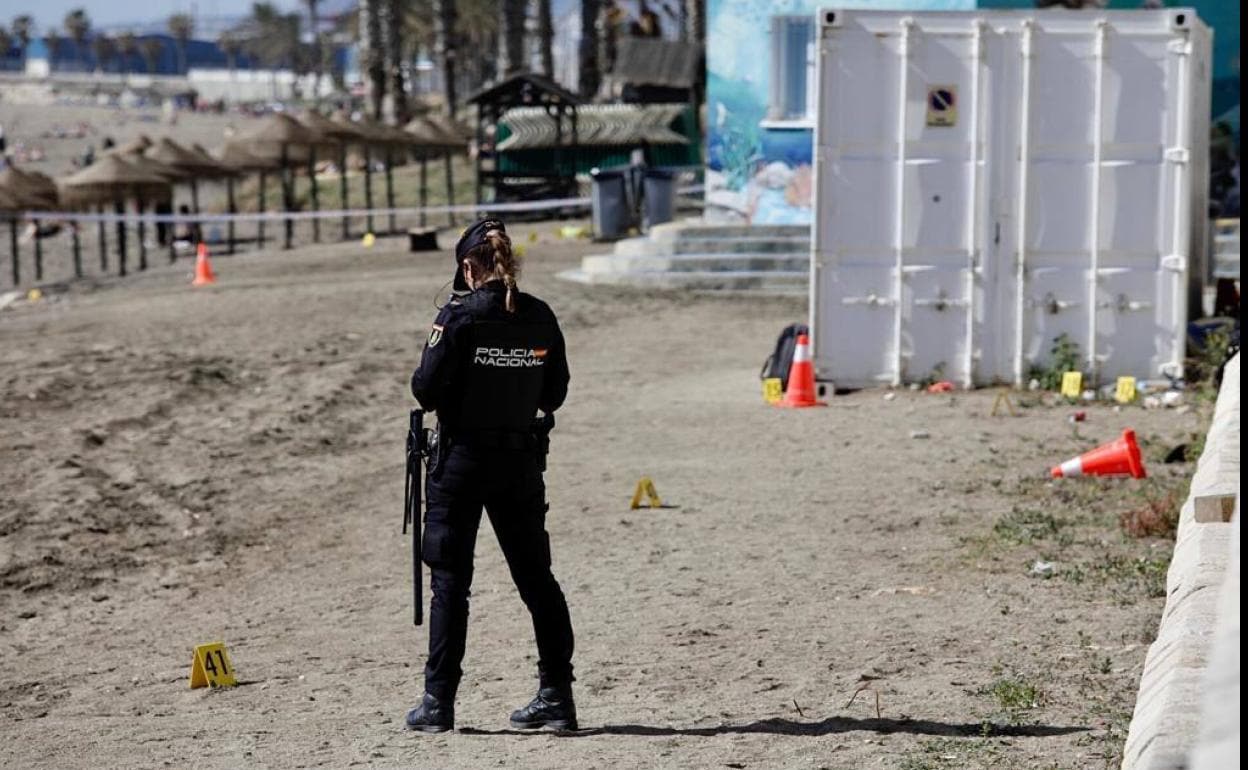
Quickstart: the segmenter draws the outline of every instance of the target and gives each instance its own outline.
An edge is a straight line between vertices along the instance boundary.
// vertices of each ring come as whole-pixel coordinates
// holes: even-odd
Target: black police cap
[[[500,219],[494,218],[485,218],[474,223],[464,230],[455,248],[456,270],[454,281],[454,289],[458,291],[468,291],[470,287],[466,283],[462,271],[462,264],[465,257],[471,250],[487,242],[487,233],[494,230],[506,232],[504,223]]]

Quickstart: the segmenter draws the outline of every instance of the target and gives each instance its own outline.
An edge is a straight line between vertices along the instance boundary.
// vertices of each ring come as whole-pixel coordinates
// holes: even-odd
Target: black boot
[[[578,730],[576,711],[571,686],[565,687],[543,687],[529,704],[511,714],[510,723],[513,728],[528,730],[549,727],[559,730]]]
[[[454,729],[454,711],[453,702],[443,702],[431,694],[425,693],[419,705],[408,712],[405,719],[405,727],[409,730],[431,733],[440,733]]]

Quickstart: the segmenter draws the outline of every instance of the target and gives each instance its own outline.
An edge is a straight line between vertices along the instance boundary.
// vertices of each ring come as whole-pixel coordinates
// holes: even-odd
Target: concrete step
[[[702,254],[654,255],[623,256],[619,255],[589,255],[582,259],[581,270],[590,273],[654,272],[660,271],[677,272],[798,272],[809,271],[809,254],[776,254],[758,253],[724,254]]]
[[[760,294],[803,296],[808,293],[809,271],[686,271],[680,272],[658,271],[608,272],[589,272],[582,269],[576,269],[557,274],[559,278],[583,284],[637,288],[657,290],[750,292]]]
[[[731,237],[727,236],[695,237],[682,233],[679,237],[658,239],[646,238],[633,238],[616,242],[613,248],[615,254],[623,256],[646,256],[650,255],[764,253],[809,254],[810,241],[807,236],[768,236]]]
[[[696,220],[685,220],[654,225],[649,232],[649,239],[654,240],[671,240],[686,238],[802,238],[809,240],[811,227],[804,225],[726,225],[706,224]]]

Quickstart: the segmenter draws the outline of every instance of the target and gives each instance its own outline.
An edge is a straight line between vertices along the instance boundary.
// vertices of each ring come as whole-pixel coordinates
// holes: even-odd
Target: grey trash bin
[[[630,226],[630,215],[628,201],[626,177],[624,171],[593,169],[591,173],[592,187],[591,191],[592,223],[595,239],[600,240],[618,239],[626,234]]]
[[[643,227],[648,230],[651,226],[671,221],[673,217],[675,192],[675,176],[672,172],[660,169],[646,169],[643,178]]]

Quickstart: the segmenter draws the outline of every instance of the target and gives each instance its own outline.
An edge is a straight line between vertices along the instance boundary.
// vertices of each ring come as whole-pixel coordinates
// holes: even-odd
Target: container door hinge
[[[882,297],[873,293],[865,297],[846,297],[842,299],[842,304],[849,305],[865,305],[873,307],[883,306],[887,306],[895,304],[893,299],[886,297]]]
[[[1184,147],[1173,147],[1165,150],[1164,156],[1167,161],[1178,164],[1185,164],[1189,162],[1190,158],[1190,151]]]
[[[1167,45],[1167,51],[1180,55],[1189,55],[1192,51],[1192,43],[1186,39],[1177,39],[1170,41]]]
[[[1168,255],[1161,258],[1161,268],[1181,273],[1186,272],[1188,264],[1187,258],[1181,255]]]

